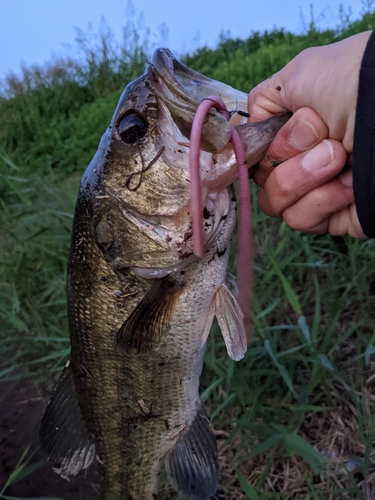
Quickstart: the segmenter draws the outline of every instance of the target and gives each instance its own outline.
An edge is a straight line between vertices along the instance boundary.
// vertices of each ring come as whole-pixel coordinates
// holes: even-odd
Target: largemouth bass
[[[201,100],[211,94],[220,95],[229,109],[246,109],[246,94],[202,76],[177,61],[167,49],[158,49],[142,76],[127,86],[95,154],[81,181],[75,212],[67,281],[68,312],[71,343],[71,358],[53,392],[42,423],[40,434],[42,446],[57,472],[64,477],[75,476],[97,459],[101,475],[101,500],[147,500],[157,498],[159,474],[164,467],[173,486],[184,499],[206,500],[215,493],[218,481],[218,462],[215,438],[208,418],[200,401],[198,389],[207,337],[213,318],[216,314],[231,358],[240,360],[247,349],[242,313],[226,282],[229,246],[235,225],[235,198],[231,183],[237,177],[233,150],[228,144],[230,132],[227,120],[214,111],[209,114],[202,133],[201,170],[205,245],[203,259],[197,259],[192,250],[189,179],[189,133],[196,108]],[[260,161],[277,131],[286,120],[285,116],[254,124],[239,124],[237,128],[245,144],[249,165]]]

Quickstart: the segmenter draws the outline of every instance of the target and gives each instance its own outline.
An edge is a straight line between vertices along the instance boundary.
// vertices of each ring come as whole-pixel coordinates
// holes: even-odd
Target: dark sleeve
[[[355,122],[353,156],[353,184],[356,207],[360,223],[365,234],[370,237],[375,237],[375,32],[374,30],[368,41],[362,61],[359,77],[359,86]]]

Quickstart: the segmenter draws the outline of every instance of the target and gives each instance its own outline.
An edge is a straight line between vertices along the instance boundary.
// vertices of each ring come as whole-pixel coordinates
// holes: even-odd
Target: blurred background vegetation
[[[293,231],[279,220],[271,220],[259,211],[253,186],[253,212],[256,250],[254,311],[255,339],[243,361],[237,364],[228,359],[220,333],[213,326],[202,380],[202,398],[210,409],[214,426],[218,429],[223,476],[223,498],[278,499],[301,498],[375,498],[375,442],[375,331],[374,327],[375,247],[372,241],[356,241],[346,237],[312,236]],[[4,381],[26,376],[42,381],[55,379],[70,354],[65,301],[65,278],[73,211],[80,177],[96,150],[99,140],[110,120],[123,87],[142,73],[153,49],[146,35],[142,39],[129,20],[123,42],[115,41],[109,28],[104,28],[93,38],[80,31],[77,41],[79,52],[77,59],[62,58],[42,67],[23,68],[21,76],[9,75],[0,85],[0,375]],[[216,49],[204,47],[182,57],[187,65],[208,76],[227,83],[246,92],[278,70],[304,48],[331,43],[375,27],[375,15],[369,2],[360,19],[351,23],[350,13],[340,9],[336,29],[320,31],[312,20],[302,35],[296,35],[280,29],[254,33],[248,39],[233,39],[223,33]]]

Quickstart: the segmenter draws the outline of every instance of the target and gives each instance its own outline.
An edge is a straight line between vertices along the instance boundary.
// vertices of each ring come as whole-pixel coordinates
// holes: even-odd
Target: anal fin
[[[49,461],[53,463],[54,471],[66,479],[70,476],[76,476],[80,471],[88,468],[92,463],[95,457],[95,445],[93,440],[86,428],[81,415],[80,410],[76,396],[74,384],[69,366],[66,366],[52,393],[42,421],[39,434],[41,446]]]
[[[218,484],[218,470],[219,468],[216,442],[209,419],[200,402],[199,404],[196,417],[189,429],[181,437],[173,449],[167,455],[165,461],[165,465],[167,473],[172,485],[177,491],[182,500],[207,500],[216,492]]]

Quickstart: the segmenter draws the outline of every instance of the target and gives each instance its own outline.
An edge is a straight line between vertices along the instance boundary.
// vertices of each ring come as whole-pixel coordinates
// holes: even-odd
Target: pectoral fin
[[[238,361],[242,359],[247,349],[247,337],[244,322],[243,320],[244,316],[235,298],[224,283],[217,291],[214,298],[215,304],[215,314],[225,342],[228,354],[233,360]]]
[[[116,346],[123,350],[131,348],[135,348],[140,352],[145,352],[149,351],[154,341],[160,338],[163,331],[169,327],[170,321],[183,289],[183,286],[174,282],[168,275],[165,278],[159,279],[155,282],[142,300],[120,328],[115,337],[115,342]]]
[[[69,476],[76,476],[80,471],[88,468],[92,463],[95,457],[95,445],[93,439],[86,428],[81,415],[70,370],[68,365],[64,370],[53,391],[42,421],[39,433],[41,446],[49,461],[53,463],[54,470],[65,479],[69,479]]]
[[[181,499],[198,500],[208,500],[216,491],[218,483],[218,461],[216,441],[208,417],[200,403],[199,403],[196,417],[189,429],[181,437],[175,446],[167,455],[165,461],[165,465],[168,476],[173,486],[177,491]]]

